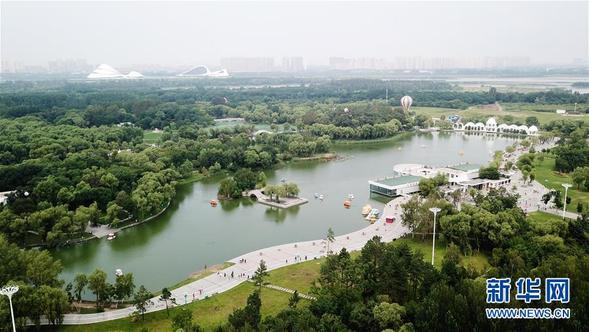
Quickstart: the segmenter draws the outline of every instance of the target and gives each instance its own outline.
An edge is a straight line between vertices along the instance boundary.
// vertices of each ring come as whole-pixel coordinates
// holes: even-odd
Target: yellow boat
[[[362,215],[365,216],[369,214],[372,209],[372,206],[368,204],[366,204],[362,209]]]

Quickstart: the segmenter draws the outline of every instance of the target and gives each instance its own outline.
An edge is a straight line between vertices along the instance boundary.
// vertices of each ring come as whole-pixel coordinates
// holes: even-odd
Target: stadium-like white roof
[[[123,78],[126,76],[120,73],[120,72],[109,65],[105,64],[101,64],[91,73],[87,76],[87,78],[92,79],[112,79]]]
[[[125,76],[126,78],[135,79],[140,78],[144,78],[144,75],[136,71],[131,71]]]
[[[208,67],[203,65],[199,65],[179,74],[178,76],[195,77],[213,77],[218,78],[225,77],[229,77],[229,73],[226,69],[222,69],[217,71],[210,71]]]

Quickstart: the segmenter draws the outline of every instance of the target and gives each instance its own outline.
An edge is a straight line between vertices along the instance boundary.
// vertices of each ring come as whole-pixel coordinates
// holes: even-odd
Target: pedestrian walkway
[[[269,271],[297,263],[320,258],[326,256],[328,244],[324,238],[318,240],[299,242],[279,245],[254,251],[229,260],[233,265],[223,270],[170,291],[177,305],[182,305],[221,293],[231,289],[252,277],[263,259]],[[410,197],[398,197],[386,204],[378,221],[358,231],[335,237],[335,241],[329,244],[329,251],[338,252],[344,248],[349,251],[361,250],[367,242],[375,236],[380,236],[383,242],[388,242],[401,237],[409,231],[401,222],[401,209],[400,205],[408,201]],[[129,317],[135,310],[134,306],[121,309],[91,314],[64,314],[63,325],[69,325],[89,324]],[[147,313],[166,309],[165,302],[154,296],[147,308]],[[384,220],[385,216],[394,216],[396,221],[392,224],[386,224]],[[47,320],[42,320],[42,324],[47,324]]]
[[[296,291],[295,290],[270,284],[266,285],[264,285],[264,287],[280,291],[292,294]],[[299,297],[302,298],[309,300],[316,300],[316,298],[307,294],[299,293]]]

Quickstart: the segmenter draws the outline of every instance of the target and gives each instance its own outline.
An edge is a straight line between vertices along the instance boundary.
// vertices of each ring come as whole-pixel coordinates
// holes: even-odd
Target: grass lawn
[[[548,188],[561,191],[564,199],[564,189],[561,184],[566,183],[573,184],[572,179],[567,173],[560,173],[553,170],[554,168],[555,161],[554,157],[548,154],[541,154],[545,157],[543,161],[539,161],[537,155],[534,162],[535,169],[534,171],[536,178],[536,180]],[[567,205],[567,211],[576,212],[577,203],[581,202],[585,204],[589,204],[589,192],[584,192],[579,190],[574,186],[568,189],[568,196],[571,197],[571,203]]]
[[[159,143],[162,133],[163,132],[155,132],[151,130],[144,130],[143,133],[143,142],[147,144],[154,144]]]
[[[500,122],[505,116],[509,115],[513,117],[515,121],[520,121],[524,124],[526,118],[530,116],[536,116],[541,124],[545,124],[553,120],[572,120],[570,121],[582,120],[589,124],[589,115],[577,116],[564,116],[556,114],[554,110],[562,108],[573,110],[569,105],[555,105],[533,104],[501,104],[502,110],[492,107],[475,106],[467,108],[466,110],[429,107],[411,107],[417,114],[422,114],[431,117],[435,117],[446,116],[456,114],[465,118],[474,117],[494,117]],[[578,105],[578,109],[586,109],[589,105]],[[550,112],[536,110],[553,110]]]
[[[529,213],[527,218],[530,223],[534,223],[543,224],[548,223],[555,220],[562,220],[562,218],[556,215],[551,214],[539,211],[535,212],[533,212]]]
[[[271,284],[297,290],[302,293],[309,294],[312,282],[319,277],[320,269],[320,265],[325,261],[325,257],[320,259],[312,260],[284,267],[270,272],[267,281]]]
[[[226,322],[229,315],[235,309],[244,307],[248,296],[254,291],[255,287],[252,283],[245,282],[240,285],[228,291],[209,298],[204,300],[195,302],[178,308],[170,309],[170,317],[173,317],[175,311],[185,308],[193,312],[193,320],[206,330],[211,331],[222,322]],[[168,318],[165,310],[152,313],[145,315],[145,321],[133,322],[128,318],[105,322],[96,324],[69,326],[61,326],[58,331],[78,331],[82,332],[105,331],[141,331],[144,327],[151,331],[169,331],[171,328],[171,318]],[[283,292],[266,288],[263,288],[261,293],[262,309],[262,316],[275,315],[288,305],[288,301],[291,295]],[[304,305],[309,304],[307,300],[301,299],[300,305]]]
[[[411,248],[422,253],[426,262],[431,262],[432,250],[432,242],[431,238],[422,240],[420,235],[416,235],[414,239],[408,238],[399,239],[394,243],[406,243]],[[486,256],[482,253],[475,253],[470,256],[463,256],[462,265],[466,267],[470,266],[480,272],[484,272],[490,265]],[[443,258],[446,252],[447,246],[445,242],[437,240],[435,250],[435,259],[434,264],[438,269],[441,268]]]

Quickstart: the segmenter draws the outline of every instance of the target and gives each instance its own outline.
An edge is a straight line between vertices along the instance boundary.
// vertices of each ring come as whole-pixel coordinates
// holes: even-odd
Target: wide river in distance
[[[309,199],[309,203],[284,210],[267,207],[247,199],[223,202],[213,209],[207,202],[215,198],[220,178],[212,178],[186,185],[178,186],[176,196],[167,211],[161,216],[145,224],[122,231],[111,242],[105,239],[93,240],[74,246],[57,249],[52,253],[65,265],[61,277],[67,282],[72,280],[76,273],[90,273],[98,267],[108,273],[110,281],[114,280],[114,271],[119,268],[134,275],[136,285],[144,285],[153,292],[172,285],[188,277],[191,273],[260,248],[286,243],[323,238],[330,226],[337,235],[359,230],[367,225],[360,212],[362,206],[368,203],[380,210],[388,199],[369,193],[367,180],[393,175],[393,165],[400,163],[420,163],[438,166],[452,165],[466,162],[484,164],[489,163],[493,152],[514,143],[516,138],[487,135],[469,135],[461,133],[423,133],[388,142],[347,145],[338,145],[333,148],[339,156],[338,160],[293,162],[275,170],[267,171],[268,183],[278,183],[282,179],[297,183],[301,191],[300,196]],[[350,192],[355,196],[351,209],[345,209],[342,204]],[[314,192],[324,195],[323,201],[314,198]]]

